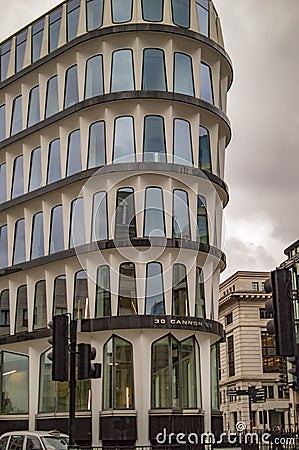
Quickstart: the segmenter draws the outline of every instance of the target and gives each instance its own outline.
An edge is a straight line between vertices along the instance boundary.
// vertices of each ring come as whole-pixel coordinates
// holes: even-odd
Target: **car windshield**
[[[67,448],[68,442],[68,438],[62,436],[58,437],[53,437],[55,436],[47,437],[41,437],[42,440],[44,445],[45,445],[46,449],[53,450],[53,448],[56,450],[66,450]]]

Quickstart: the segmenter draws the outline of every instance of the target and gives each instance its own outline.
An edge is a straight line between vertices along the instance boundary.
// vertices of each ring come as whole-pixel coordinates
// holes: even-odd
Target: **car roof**
[[[2,437],[11,436],[29,436],[50,437],[68,437],[68,435],[60,432],[56,430],[50,431],[31,431],[23,430],[17,431],[19,430],[15,431],[11,431],[3,433],[0,437],[0,440]]]

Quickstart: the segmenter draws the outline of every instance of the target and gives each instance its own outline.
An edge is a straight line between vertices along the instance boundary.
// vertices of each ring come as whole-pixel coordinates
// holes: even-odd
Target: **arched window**
[[[70,0],[67,4],[67,40],[68,42],[72,40],[77,37],[80,8],[80,0]]]
[[[144,21],[155,22],[159,22],[163,20],[163,18],[164,0],[142,0],[142,16]]]
[[[27,120],[27,127],[29,127],[37,123],[41,120],[40,115],[40,101],[39,86],[35,86],[35,87],[31,89],[29,99],[28,117]]]
[[[198,197],[197,218],[197,241],[205,244],[209,244],[208,224],[207,215],[206,201],[205,198],[199,195]]]
[[[96,299],[96,310],[95,317],[106,317],[111,315],[111,304],[110,281],[110,269],[108,265],[103,265],[98,268],[97,273]]]
[[[135,264],[127,262],[120,265],[119,272],[119,285],[118,308],[118,315],[134,315],[138,314],[137,305],[136,281],[135,268]]]
[[[81,171],[82,170],[81,155],[80,129],[74,131],[69,134],[68,142],[68,146],[67,165],[66,176],[70,176]]]
[[[40,59],[42,44],[44,32],[45,19],[44,18],[33,24],[32,29],[32,57],[31,59],[32,63]]]
[[[25,54],[28,31],[28,27],[26,29],[20,32],[16,37],[16,51],[15,58],[16,64],[15,66],[16,72],[20,71],[23,67]]]
[[[74,295],[73,320],[89,318],[89,306],[88,287],[88,283],[86,271],[82,270],[82,271],[77,272],[75,276]]]
[[[200,126],[199,147],[199,168],[205,170],[209,172],[212,172],[211,154],[210,143],[210,137],[208,129],[202,126]]]
[[[134,377],[133,354],[133,348],[131,343],[117,336],[112,336],[106,343],[104,346],[103,355],[103,410],[116,409],[130,409],[134,408]]]
[[[199,32],[205,36],[209,36],[209,0],[196,0],[197,14],[198,18]]]
[[[108,239],[108,227],[107,204],[107,199],[106,192],[96,192],[93,197],[93,203],[92,224],[92,228],[91,241],[96,241]]]
[[[58,94],[58,77],[59,76],[55,75],[48,80],[47,84],[46,103],[45,118],[47,118],[55,114],[59,111]]]
[[[186,191],[177,189],[173,191],[173,238],[185,239],[190,240],[191,238],[190,220],[189,213],[188,199],[188,195]]]
[[[77,65],[75,65],[71,67],[66,71],[65,80],[65,89],[64,104],[64,108],[67,108],[77,103],[79,99],[78,88],[78,87]]]
[[[0,142],[6,139],[6,105],[4,104],[0,106]]]
[[[31,249],[31,259],[39,258],[40,257],[44,256],[44,244],[43,223],[43,214],[44,213],[40,212],[33,216],[32,225]]]
[[[196,288],[195,309],[195,316],[197,317],[201,317],[206,318],[205,301],[205,295],[204,284],[203,273],[201,268],[197,267],[196,270]]]
[[[49,14],[49,52],[52,52],[57,49],[59,42],[60,32],[62,13],[62,7],[60,7],[56,9],[56,10]]]
[[[90,125],[89,132],[89,136],[88,159],[88,168],[91,168],[106,165],[106,142],[105,125],[105,121],[99,121],[94,123]]]
[[[7,196],[6,177],[6,163],[4,163],[0,165],[0,203],[2,203],[6,201],[7,200]]]
[[[12,42],[11,38],[10,40],[5,42],[1,47],[1,65],[0,63],[1,69],[1,81],[5,80],[7,76],[8,68],[10,59],[12,43]]]
[[[70,229],[69,246],[70,248],[85,244],[85,234],[84,217],[84,213],[83,198],[80,197],[74,200],[71,205],[71,216]]]
[[[12,185],[11,198],[14,198],[24,194],[24,185],[23,164],[23,155],[22,155],[15,158],[13,168],[13,174]]]
[[[190,124],[188,121],[181,119],[174,119],[174,142],[173,146],[174,162],[176,164],[189,165],[193,165],[193,156],[191,136],[191,129]]]
[[[94,29],[98,28],[102,26],[103,18],[103,8],[104,0],[86,0],[86,5],[87,27],[87,31],[90,31]]]
[[[144,161],[166,162],[166,146],[165,137],[164,118],[160,116],[149,115],[145,117],[144,122],[144,152],[143,157]]]
[[[7,288],[6,290],[2,291],[0,295],[0,335],[2,336],[11,334],[10,333],[10,308],[9,295],[9,291]]]
[[[29,356],[3,351],[1,354],[1,387],[2,391],[1,414],[5,415],[14,414],[28,414],[29,400]]]
[[[13,103],[12,114],[11,127],[10,134],[11,136],[21,131],[23,127],[22,122],[22,95],[20,95],[14,99]]]
[[[143,67],[142,90],[150,90],[167,91],[165,63],[164,51],[160,49],[152,48],[146,48],[143,53]]]
[[[122,188],[117,191],[116,207],[115,220],[115,238],[127,238],[125,239],[133,238],[137,236],[136,227],[135,211],[134,192],[134,188]]]
[[[115,118],[114,131],[113,156],[113,163],[121,163],[134,162],[136,158],[135,155],[135,142],[134,125],[134,121],[133,117],[129,116]]]
[[[35,288],[34,308],[33,327],[34,330],[48,327],[47,326],[47,312],[46,289],[46,282],[47,281],[43,280],[36,283]]]
[[[15,225],[14,242],[13,263],[13,265],[21,263],[25,261],[26,260],[25,243],[25,221],[23,217],[22,219],[18,220]]]
[[[23,332],[27,332],[28,330],[28,316],[27,295],[27,285],[23,285],[18,288],[17,293],[16,309],[15,326],[15,333]]]
[[[54,283],[53,305],[53,316],[56,315],[62,315],[66,313],[67,313],[67,301],[66,282],[66,278],[65,274],[60,276],[56,277]]]
[[[112,19],[113,23],[122,23],[127,22],[132,20],[132,10],[133,4],[132,0],[111,0],[112,14]]]
[[[145,310],[145,314],[150,315],[155,315],[160,314],[165,315],[164,287],[163,280],[163,269],[161,264],[156,262],[147,263],[146,282]]]
[[[47,180],[47,184],[50,184],[61,179],[61,171],[60,150],[60,139],[58,138],[50,143],[49,147],[48,166]]]
[[[172,0],[172,11],[173,23],[184,28],[189,28],[190,26],[190,0]]]
[[[30,171],[29,182],[28,191],[30,192],[35,190],[41,187],[42,183],[41,159],[41,148],[39,147],[35,149],[34,149],[31,154]]]
[[[50,254],[58,252],[64,250],[64,239],[63,216],[63,212],[62,205],[58,205],[52,208],[51,215],[51,222],[50,237],[49,252]]]
[[[186,266],[182,264],[174,264],[173,269],[172,292],[172,314],[179,316],[189,316],[189,307],[188,286],[186,268]]]
[[[85,99],[91,98],[104,93],[103,69],[103,59],[102,55],[97,55],[87,60],[86,65],[85,93]]]
[[[174,57],[174,92],[183,94],[191,96],[194,96],[194,83],[193,74],[192,59],[190,56],[183,53],[175,52]]]
[[[200,98],[212,104],[214,104],[213,90],[212,79],[212,75],[210,66],[205,63],[202,62],[200,65]]]
[[[3,268],[8,266],[8,248],[7,229],[7,225],[3,225],[0,229],[0,268]]]
[[[133,53],[131,49],[121,49],[113,52],[112,59],[111,82],[111,92],[115,92],[131,90],[135,89],[134,71],[133,64]]]
[[[144,236],[149,237],[158,237],[165,236],[165,220],[164,211],[163,192],[161,188],[154,187],[146,188],[145,199],[144,227]]]

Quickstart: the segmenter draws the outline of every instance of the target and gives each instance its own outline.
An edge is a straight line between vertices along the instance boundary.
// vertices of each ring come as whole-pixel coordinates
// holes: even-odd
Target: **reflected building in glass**
[[[220,273],[225,269],[225,257],[221,250],[223,209],[228,201],[228,190],[224,180],[225,152],[231,138],[230,122],[226,115],[227,94],[232,82],[232,65],[224,48],[220,20],[211,0],[71,0],[62,3],[0,44],[0,321],[1,383],[0,432],[15,429],[68,429],[68,382],[52,382],[47,325],[53,315],[68,313],[82,322],[77,342],[91,343],[97,350],[97,361],[102,363],[102,379],[77,381],[77,443],[104,447],[156,445],[158,434],[166,430],[167,442],[170,434],[221,431],[222,421],[218,399],[217,362],[217,343],[223,339],[223,329],[218,320],[218,294]]]

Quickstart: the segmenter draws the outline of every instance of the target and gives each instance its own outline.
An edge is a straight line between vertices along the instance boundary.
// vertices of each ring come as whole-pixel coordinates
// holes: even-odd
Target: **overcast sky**
[[[229,94],[228,113],[233,129],[233,138],[227,150],[226,167],[226,179],[230,192],[230,202],[225,211],[224,238],[227,261],[227,268],[222,277],[222,280],[238,270],[271,270],[285,259],[283,251],[286,247],[299,238],[299,63],[299,4],[297,0],[213,0],[221,18],[226,48],[234,63],[234,82]],[[57,0],[0,0],[1,14],[0,41],[59,3]]]

